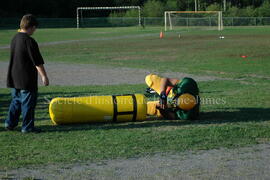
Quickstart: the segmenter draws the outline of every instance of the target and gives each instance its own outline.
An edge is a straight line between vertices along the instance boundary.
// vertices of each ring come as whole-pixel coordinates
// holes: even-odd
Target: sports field
[[[88,162],[97,162],[101,160],[143,156],[159,153],[176,153],[193,150],[206,150],[222,148],[235,148],[257,144],[270,142],[270,51],[270,27],[243,27],[241,28],[228,28],[221,32],[215,31],[176,31],[165,33],[165,39],[159,39],[160,28],[148,28],[144,29],[134,28],[60,29],[39,29],[33,37],[39,42],[41,52],[50,69],[48,69],[51,86],[39,88],[39,100],[36,111],[36,125],[45,131],[40,134],[30,134],[22,135],[19,128],[14,132],[6,132],[1,124],[0,131],[0,171],[4,171],[14,168],[58,164]],[[55,97],[64,96],[104,95],[134,93],[145,93],[146,86],[143,78],[149,71],[176,77],[188,75],[199,81],[201,96],[204,101],[201,108],[202,113],[199,121],[185,121],[151,120],[145,122],[106,124],[95,124],[60,126],[53,126],[49,119],[48,110],[49,100]],[[1,122],[5,119],[10,99],[10,92],[5,87],[6,71],[10,53],[8,47],[10,40],[17,30],[0,30],[0,38],[0,116]],[[225,39],[219,39],[222,35]]]

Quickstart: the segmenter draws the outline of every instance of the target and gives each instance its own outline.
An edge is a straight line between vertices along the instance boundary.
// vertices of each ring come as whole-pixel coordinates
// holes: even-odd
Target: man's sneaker
[[[5,129],[8,131],[13,131],[15,127],[13,127],[9,126],[6,122],[5,124]]]
[[[155,90],[151,88],[147,88],[146,91],[147,93],[151,94],[155,94],[157,92]]]
[[[41,129],[37,128],[32,128],[28,130],[21,130],[22,133],[40,133],[43,131]]]
[[[14,129],[14,127],[6,126],[5,125],[5,129],[8,131],[13,131]]]

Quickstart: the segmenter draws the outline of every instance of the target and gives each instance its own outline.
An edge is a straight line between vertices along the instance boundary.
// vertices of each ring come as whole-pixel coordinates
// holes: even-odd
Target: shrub
[[[143,16],[146,17],[159,17],[163,16],[164,11],[164,7],[163,3],[162,3],[159,1],[154,0],[151,0],[147,1],[144,5],[143,12]]]
[[[270,5],[269,1],[265,1],[262,5],[262,6],[258,8],[258,16],[265,17],[270,17]]]
[[[208,11],[221,11],[221,6],[219,4],[215,3],[210,5],[205,9]]]
[[[166,10],[170,10],[168,11],[173,10],[178,10],[177,1],[175,0],[168,0],[165,6]]]
[[[124,17],[138,17],[138,9],[131,9],[133,10],[129,10],[125,13]]]

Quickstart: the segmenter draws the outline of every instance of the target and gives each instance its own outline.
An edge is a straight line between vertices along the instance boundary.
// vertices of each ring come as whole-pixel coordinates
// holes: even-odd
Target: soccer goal
[[[138,11],[138,15],[137,18],[130,18],[133,20],[135,19],[138,25],[140,26],[141,24],[141,7],[139,6],[122,6],[118,7],[77,7],[77,12],[76,10],[77,18],[77,28],[80,28],[83,21],[87,21],[87,18],[89,21],[89,19],[93,21],[91,22],[96,22],[104,20],[104,18],[94,18],[84,17],[83,14],[84,11],[116,11],[125,10],[129,10],[133,9]],[[124,18],[120,18],[118,17],[119,18],[114,18],[115,19],[123,22]],[[111,21],[113,18],[110,18]],[[125,19],[129,19],[127,18],[125,18]]]
[[[170,30],[175,30],[180,28],[183,29],[187,28],[189,29],[191,28],[196,29],[200,28],[201,29],[212,29],[223,30],[222,11],[165,11],[164,14],[165,27],[165,31]]]

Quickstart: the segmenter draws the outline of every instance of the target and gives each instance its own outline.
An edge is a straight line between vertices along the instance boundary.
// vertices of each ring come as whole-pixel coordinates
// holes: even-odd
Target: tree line
[[[229,16],[233,17],[237,16],[248,17],[270,17],[270,0],[9,0],[7,1],[1,1],[0,10],[0,17],[20,17],[24,14],[31,13],[39,17],[70,18],[76,16],[76,7],[85,6],[93,7],[100,6],[129,6],[134,5],[143,7],[142,15],[145,17],[158,17],[163,16],[164,11],[169,10],[194,11],[195,7],[195,1],[197,2],[197,9],[203,11],[207,10],[209,11],[224,10],[224,1],[226,2],[226,9],[223,16]],[[93,11],[86,16],[93,17],[121,16],[130,17],[137,16],[137,11],[133,10],[123,12],[115,11]]]

